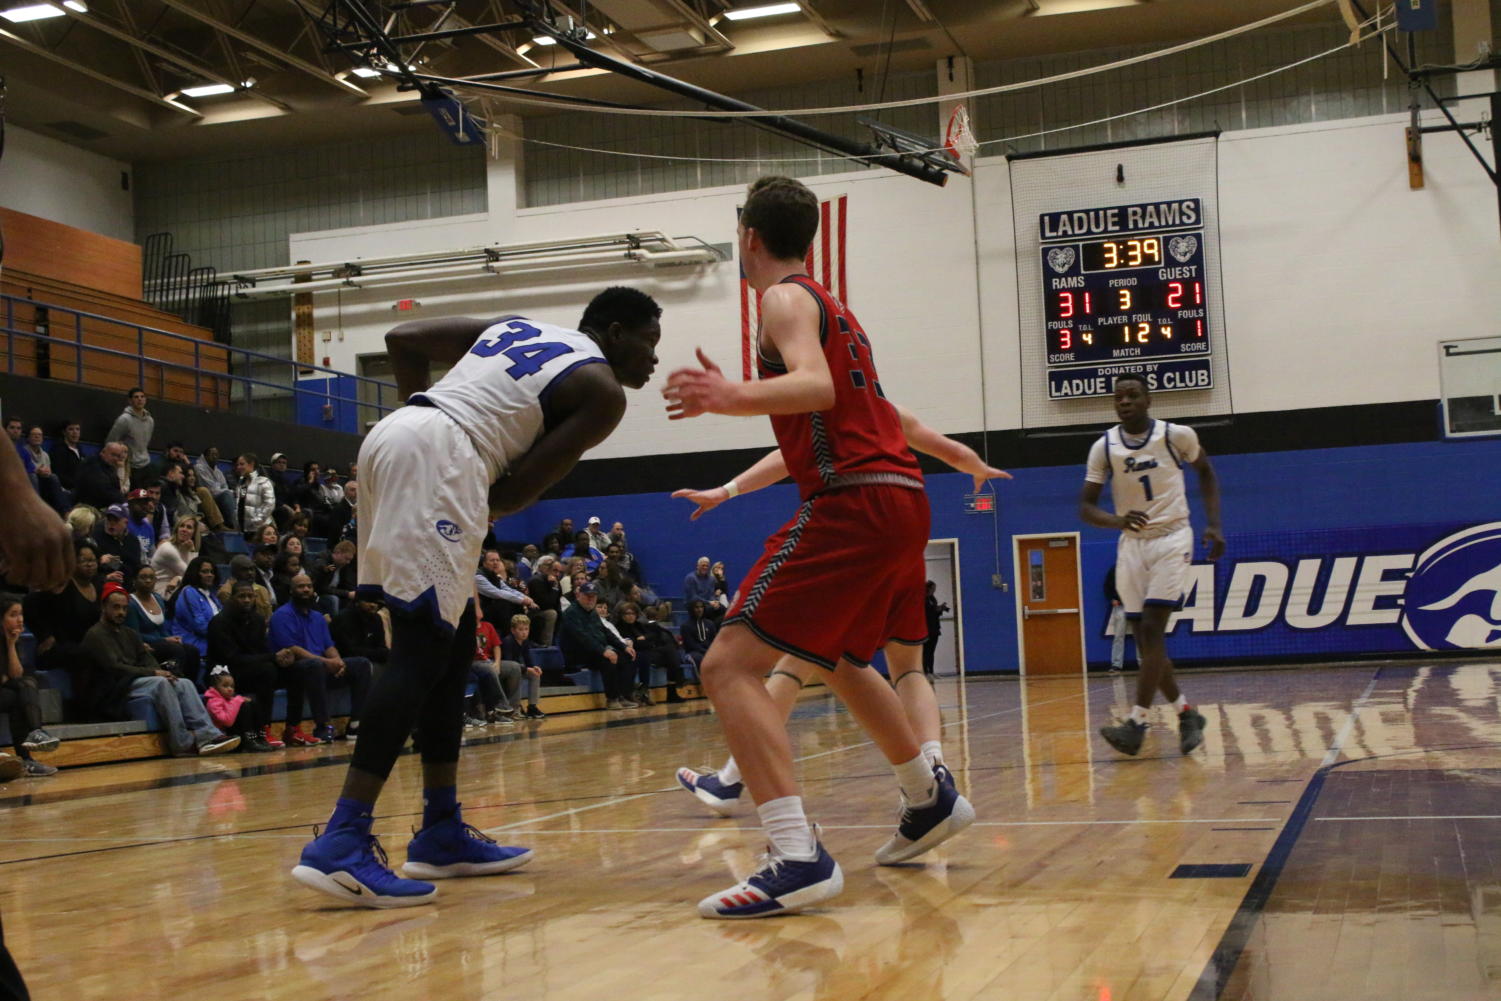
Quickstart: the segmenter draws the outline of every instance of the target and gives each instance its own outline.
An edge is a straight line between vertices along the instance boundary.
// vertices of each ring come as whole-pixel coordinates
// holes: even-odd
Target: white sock
[[[920,749],[923,756],[930,766],[936,767],[943,764],[943,759],[941,743],[936,740],[923,742]]]
[[[730,757],[722,767],[718,771],[717,776],[721,782],[728,785],[732,785],[741,781],[741,774],[737,763],[733,757]]]
[[[893,766],[899,785],[909,804],[919,806],[930,804],[936,797],[937,789],[931,765],[924,755],[920,754],[909,761]]]
[[[1137,705],[1132,707],[1130,715],[1130,720],[1135,723],[1140,724],[1146,724],[1148,721],[1148,708]]]
[[[1184,695],[1180,693],[1179,697],[1173,701],[1172,705],[1175,713],[1182,713],[1189,705]]]
[[[789,796],[772,800],[758,806],[758,813],[764,829],[776,853],[785,858],[801,861],[811,861],[817,858],[817,845],[811,826],[805,816],[801,797]]]

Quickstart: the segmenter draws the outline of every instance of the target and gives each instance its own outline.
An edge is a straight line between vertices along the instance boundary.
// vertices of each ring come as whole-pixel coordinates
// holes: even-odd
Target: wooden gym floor
[[[792,723],[811,813],[846,872],[846,893],[816,913],[736,924],[698,919],[692,904],[744,872],[762,846],[748,819],[714,819],[675,786],[673,768],[719,760],[722,748],[707,704],[555,717],[508,734],[487,730],[465,750],[461,783],[467,819],[506,842],[536,848],[536,862],[511,876],[443,882],[435,906],[395,911],[348,910],[296,886],[286,874],[313,824],[326,818],[348,748],[88,768],[0,788],[0,900],[8,942],[39,1001],[184,996],[229,999],[683,999],[1005,999],[1194,999],[1501,999],[1501,725],[1494,662],[1407,664],[1188,674],[1183,687],[1208,718],[1206,750],[1184,759],[1162,708],[1141,757],[1123,760],[1093,735],[1126,691],[1118,679],[941,681],[947,758],[980,814],[975,827],[919,864],[879,869],[869,859],[895,819],[892,776],[848,716],[825,694],[804,698]],[[402,759],[376,827],[399,864],[418,798],[415,761]]]

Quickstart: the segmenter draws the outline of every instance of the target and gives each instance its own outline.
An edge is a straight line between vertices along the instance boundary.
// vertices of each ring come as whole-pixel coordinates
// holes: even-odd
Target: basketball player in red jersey
[[[889,643],[920,645],[925,637],[923,552],[928,538],[929,508],[918,463],[906,443],[899,413],[881,391],[868,338],[851,312],[804,272],[804,261],[820,220],[817,199],[803,184],[787,178],[765,177],[752,184],[738,230],[742,269],[762,297],[757,383],[732,382],[699,350],[700,368],[679,369],[663,388],[671,420],[711,413],[770,416],[781,454],[804,502],[793,519],[772,537],[745,579],[701,667],[701,676],[771,843],[761,867],[745,881],[701,900],[698,912],[708,918],[757,918],[795,911],[831,898],[841,891],[844,877],[804,813],[783,717],[762,681],[785,653],[823,667],[829,684],[875,741],[894,769],[906,805],[896,835],[916,857],[971,824],[974,808],[958,793],[946,767],[928,765],[895,691],[867,666],[877,650]]]

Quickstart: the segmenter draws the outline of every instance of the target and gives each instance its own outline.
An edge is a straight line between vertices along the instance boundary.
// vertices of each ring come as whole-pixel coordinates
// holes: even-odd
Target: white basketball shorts
[[[469,437],[454,420],[435,407],[408,405],[383,418],[364,440],[359,453],[359,527],[358,592],[383,599],[392,609],[428,613],[442,630],[453,630],[475,592],[475,575],[487,527],[489,472]]]
[[[1131,532],[1123,532],[1118,543],[1116,570],[1116,586],[1128,618],[1139,619],[1144,606],[1154,605],[1180,608],[1188,569],[1192,559],[1193,535],[1191,526],[1185,523],[1181,528],[1164,535],[1143,538]]]

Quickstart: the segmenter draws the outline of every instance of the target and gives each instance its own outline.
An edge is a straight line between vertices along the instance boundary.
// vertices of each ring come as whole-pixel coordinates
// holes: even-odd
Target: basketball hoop
[[[968,176],[971,172],[970,167],[979,148],[979,144],[972,130],[969,116],[965,105],[961,103],[955,106],[948,121],[943,144],[945,149],[958,165],[961,172]]]

